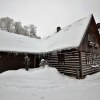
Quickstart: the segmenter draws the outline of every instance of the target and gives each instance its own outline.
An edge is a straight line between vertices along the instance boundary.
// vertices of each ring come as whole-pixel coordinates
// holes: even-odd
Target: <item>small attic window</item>
[[[95,46],[94,45],[93,40],[92,42],[92,38],[90,34],[88,34],[88,45],[91,47]]]
[[[88,35],[88,41],[93,41],[91,39],[91,35],[89,33]]]

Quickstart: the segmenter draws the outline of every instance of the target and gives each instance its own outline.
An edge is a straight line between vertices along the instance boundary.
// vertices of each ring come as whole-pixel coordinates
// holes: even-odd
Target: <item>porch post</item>
[[[36,55],[34,55],[34,68],[36,68]]]

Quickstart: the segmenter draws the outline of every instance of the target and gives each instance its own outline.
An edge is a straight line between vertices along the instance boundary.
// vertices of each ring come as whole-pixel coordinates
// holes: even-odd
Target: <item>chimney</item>
[[[57,27],[57,31],[58,33],[61,29],[61,27]]]

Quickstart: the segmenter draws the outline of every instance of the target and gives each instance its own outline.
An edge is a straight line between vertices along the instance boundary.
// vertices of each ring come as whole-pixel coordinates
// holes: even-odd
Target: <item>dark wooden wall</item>
[[[100,53],[100,38],[98,30],[95,22],[94,18],[92,18],[88,27],[85,34],[84,34],[83,38],[79,47],[79,51],[86,52]],[[94,42],[97,44],[99,44],[99,47],[97,48],[93,47],[95,46],[90,46],[89,43],[89,35],[90,37],[91,42],[95,43]]]
[[[33,54],[27,54],[27,55],[29,58],[30,59],[29,62],[28,67],[26,61],[25,63],[25,58],[26,54],[22,53],[14,53],[0,52],[0,72],[2,72],[8,70],[16,70],[17,69],[29,67],[30,68],[34,68],[38,66],[39,66],[39,62],[37,61],[39,61],[37,56]]]
[[[70,51],[65,50],[67,51],[62,52],[64,51],[58,52],[48,53],[46,56],[46,58],[50,66],[53,67],[57,68],[59,72],[63,73],[67,75],[71,75],[76,76],[78,73],[80,76],[80,65],[79,61],[80,63],[79,58],[79,52],[75,50],[68,50]]]
[[[95,53],[89,52],[91,53],[86,52],[82,52],[74,50],[67,51],[67,50],[64,52],[55,52],[46,54],[46,59],[51,67],[53,67],[57,68],[59,72],[67,75],[75,76],[81,78],[85,77],[87,75],[95,73],[99,71],[100,71],[100,55],[99,53]],[[98,65],[98,66],[94,68],[95,67],[91,67],[94,65]]]
[[[84,76],[95,73],[100,71],[100,54],[95,53],[91,53],[81,52],[81,62],[82,72],[82,76]],[[98,67],[92,67],[93,65],[96,66]]]
[[[81,65],[82,69],[82,75],[84,76],[90,74],[96,73],[96,72],[100,71],[100,41],[99,32],[98,32],[96,24],[94,18],[92,18],[88,28],[85,35],[84,36],[84,37],[80,45],[79,49],[81,56],[80,54],[81,58],[80,56],[81,60],[81,62],[82,64],[81,63],[82,67]],[[98,65],[98,67],[93,68],[92,66],[94,65]],[[98,44],[99,45],[96,49],[95,45]],[[94,45],[90,45],[90,42],[94,43],[92,44]]]

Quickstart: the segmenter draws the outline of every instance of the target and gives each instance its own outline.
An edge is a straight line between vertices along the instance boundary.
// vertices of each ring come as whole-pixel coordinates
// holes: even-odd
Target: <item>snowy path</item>
[[[82,80],[78,80],[71,78],[68,77],[63,75],[60,75],[56,69],[48,67],[44,68],[39,68],[28,71],[26,71],[23,69],[22,69],[15,71],[9,71],[5,72],[0,75],[0,100],[100,100],[100,73],[95,74],[91,76],[88,76],[86,79]]]

